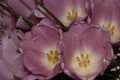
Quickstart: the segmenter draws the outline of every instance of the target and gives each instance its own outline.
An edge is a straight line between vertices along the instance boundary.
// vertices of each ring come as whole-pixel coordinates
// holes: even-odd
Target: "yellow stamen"
[[[57,50],[53,51],[50,51],[50,53],[47,53],[47,57],[49,62],[53,62],[51,63],[56,64],[58,61],[58,54]]]
[[[73,9],[72,12],[68,11],[67,20],[70,21],[71,21],[78,17],[78,12]]]
[[[76,59],[78,63],[79,66],[81,67],[85,67],[86,68],[90,63],[89,54],[85,55],[86,54],[80,54],[79,58],[77,55]]]
[[[114,35],[115,26],[111,26],[110,22],[109,24],[108,22],[107,26],[106,26],[109,31],[111,36]]]

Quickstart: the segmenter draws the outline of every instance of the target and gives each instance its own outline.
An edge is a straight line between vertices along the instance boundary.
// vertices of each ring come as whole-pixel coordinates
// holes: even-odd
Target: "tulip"
[[[99,27],[92,26],[94,27],[92,27],[85,23],[80,23],[72,25],[69,31],[63,34],[62,48],[61,46],[61,48],[63,52],[63,57],[62,55],[63,60],[61,64],[62,64],[62,68],[65,73],[70,76],[76,80],[81,80],[79,79],[86,80],[93,80],[97,75],[102,74],[110,63],[110,60],[113,56],[112,45],[111,47],[110,41],[110,37],[109,33],[106,29]]]
[[[21,61],[16,58],[20,55],[19,49],[21,44],[21,41],[24,34],[23,33],[23,32],[19,30],[15,30],[15,25],[16,21],[14,17],[2,9],[0,9],[0,71],[1,69],[0,75],[0,79],[3,80],[13,80],[17,78],[17,76],[20,77],[26,76],[27,73],[21,71],[24,71],[24,69],[20,67],[24,65],[21,64]],[[13,77],[16,76],[16,78]]]
[[[56,75],[61,72],[60,63],[61,59],[60,58],[60,53],[59,46],[60,36],[59,29],[57,29],[57,28],[50,25],[49,26],[44,24],[44,21],[41,22],[43,23],[40,23],[33,27],[31,32],[28,32],[26,33],[22,43],[23,55],[23,61],[25,68],[28,68],[26,69],[32,73],[32,74],[29,75],[33,75],[34,78],[37,77],[37,79],[44,80],[48,79],[48,80]],[[46,23],[48,23],[47,21]]]
[[[102,28],[103,26],[106,27],[108,29],[111,37],[111,43],[114,44],[118,44],[120,41],[120,32],[119,34],[120,30],[120,22],[119,24],[120,20],[120,8],[119,4],[120,4],[119,0],[101,0],[103,1],[99,0],[93,0],[93,5],[94,5],[92,13],[91,22],[91,24],[96,25],[100,25]]]
[[[14,76],[24,76],[27,74],[25,73],[21,73],[21,75],[19,74],[18,73],[24,69],[17,67],[19,66],[23,66],[20,64],[18,65],[16,61],[18,60],[16,59],[17,57],[20,53],[18,50],[19,50],[20,44],[23,34],[21,31],[17,30],[5,29],[7,30],[2,30],[2,32],[4,33],[0,34],[1,38],[0,36],[0,70],[1,70],[0,74],[0,78],[3,80],[14,80]]]
[[[88,11],[86,7],[87,0],[43,0],[44,5],[54,16],[66,26],[68,27],[76,18],[81,18],[79,19],[83,20],[87,17],[88,13]],[[38,14],[40,13],[37,14],[36,12],[36,16],[40,15]],[[43,11],[45,14],[47,13]],[[49,16],[49,14],[46,15]],[[40,9],[42,10],[41,7]]]
[[[23,17],[29,20],[29,22],[33,23],[32,24],[36,24],[41,20],[38,20],[38,18],[34,16],[34,11],[36,6],[34,0],[5,0],[4,2],[6,3],[7,7],[11,9],[16,13],[20,15],[20,16],[17,21],[16,26],[18,28],[25,30],[30,30],[31,28],[31,24],[28,24],[24,21],[26,20],[23,20]]]
[[[23,34],[20,30],[15,30],[16,19],[10,14],[8,13],[4,10],[0,8],[0,79],[3,80],[19,80],[17,79],[21,80],[20,79],[16,77],[22,77],[27,75],[28,74],[24,72],[24,68],[22,68],[20,67],[24,65],[21,64],[21,61],[18,61],[17,57],[20,55],[19,49],[21,44],[20,44]]]

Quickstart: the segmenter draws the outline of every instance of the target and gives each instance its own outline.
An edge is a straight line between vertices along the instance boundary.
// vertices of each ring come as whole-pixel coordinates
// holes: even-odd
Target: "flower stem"
[[[33,23],[26,18],[17,13],[5,6],[1,3],[0,2],[0,6],[4,9],[9,13],[12,15],[13,15],[18,18],[21,16],[24,21],[30,26],[33,26]]]
[[[118,77],[111,74],[105,73],[104,72],[105,75],[115,78],[116,78]]]
[[[53,19],[57,21],[57,22],[60,26],[64,32],[68,31],[68,28],[63,25],[56,17],[56,16],[53,15],[42,3],[37,0],[34,0],[36,4],[40,5],[52,18],[53,16]]]

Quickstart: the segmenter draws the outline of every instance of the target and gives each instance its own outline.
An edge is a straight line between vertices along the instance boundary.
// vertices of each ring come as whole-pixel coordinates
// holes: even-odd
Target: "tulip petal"
[[[0,79],[3,80],[14,80],[13,74],[10,70],[9,68],[4,61],[0,59]]]
[[[22,80],[33,80],[37,79],[37,77],[32,75],[30,75],[26,77]]]
[[[35,5],[34,0],[6,0],[6,2],[8,5],[9,6],[15,11],[21,15],[25,17],[29,17],[31,15],[32,11],[35,7]]]
[[[91,24],[98,25],[102,26],[101,27],[105,26],[110,32],[111,38],[111,43],[116,44],[120,42],[120,32],[119,34],[120,30],[120,26],[119,28],[120,25],[119,23],[120,21],[120,13],[119,15],[120,11],[120,6],[118,5],[120,2],[117,0],[103,0],[105,1],[97,0],[93,0],[94,7],[93,10],[91,20]]]
[[[21,31],[17,31],[17,30],[12,32],[6,32],[7,34],[10,34],[5,36],[5,37],[3,37],[3,40],[2,43],[3,43],[3,57],[8,62],[8,64],[10,64],[10,65],[14,65],[14,58],[15,58],[15,56],[17,56],[18,55],[18,52],[17,51],[20,46],[20,40],[22,35],[23,36],[23,33]],[[9,56],[7,56],[8,54]],[[7,56],[7,57],[6,57]]]
[[[79,21],[81,22],[79,22],[75,21],[78,22],[73,24],[73,26],[72,24],[69,30],[72,32],[73,32],[77,34],[79,34],[79,36],[87,30],[90,26],[84,22]],[[79,19],[78,18],[78,20],[79,20]]]
[[[23,62],[23,56],[24,55],[20,54],[16,56],[14,60],[15,60],[14,63],[15,64],[14,67],[15,71],[14,69],[14,74],[18,77],[23,78],[27,76],[28,76],[28,72],[25,68]]]

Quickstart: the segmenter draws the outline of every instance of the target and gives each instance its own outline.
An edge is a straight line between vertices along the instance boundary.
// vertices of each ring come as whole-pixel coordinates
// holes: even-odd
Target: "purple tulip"
[[[104,29],[100,27],[91,27],[88,25],[84,23],[78,23],[80,24],[75,24],[72,26],[71,27],[69,31],[63,34],[62,48],[63,54],[63,60],[62,67],[65,73],[67,74],[76,80],[82,79],[83,80],[92,80],[98,75],[103,73],[108,65],[110,64],[110,61],[109,61],[113,56],[112,48],[110,43],[110,39],[109,32]]]
[[[43,2],[46,8],[55,16],[65,25],[68,26],[71,24],[72,21],[73,23],[74,19],[79,18],[82,20],[83,20],[87,17],[88,11],[86,7],[87,0],[43,0]],[[36,12],[36,15],[39,15],[39,13],[37,14]],[[49,16],[49,14],[46,15]]]
[[[34,0],[5,0],[6,3],[8,7],[18,14],[22,16],[19,18],[18,19],[17,24],[16,22],[16,27],[24,30],[28,30],[31,29],[31,26],[26,23],[22,18],[23,17],[25,17],[26,18],[34,24],[36,24],[41,20],[38,20],[38,18],[34,16],[34,11],[36,6]]]
[[[22,37],[23,37],[23,33],[21,31],[13,29],[15,28],[16,21],[15,18],[5,11],[6,10],[0,9],[0,71],[1,69],[0,74],[0,79],[5,80],[14,80],[14,76],[16,76],[21,77],[26,76],[27,73],[23,72],[24,70],[24,69],[20,67],[23,66],[19,60],[17,58],[20,54],[19,49]]]
[[[23,56],[23,61],[24,65],[27,69],[27,70],[31,72],[33,74],[29,74],[32,75],[27,78],[29,78],[29,77],[33,78],[37,77],[37,79],[44,80],[48,79],[48,80],[56,75],[60,72],[61,72],[60,63],[61,59],[60,58],[60,52],[59,48],[60,36],[59,29],[56,28],[50,25],[48,26],[44,24],[44,20],[42,23],[40,23],[33,27],[32,31],[25,34],[25,36],[23,40],[22,46],[23,52],[24,53]],[[28,80],[29,80],[29,79],[25,78]],[[46,23],[48,23],[47,21]]]
[[[0,74],[0,79],[5,80],[14,80],[14,76],[18,76],[20,74],[16,74],[18,73],[18,70],[21,71],[24,69],[19,70],[21,68],[17,67],[20,66],[16,64],[17,58],[17,56],[21,55],[20,54],[18,50],[20,46],[20,44],[23,34],[21,31],[17,30],[16,30],[7,29],[3,31],[2,29],[3,34],[0,34],[1,38],[0,36],[0,71],[1,69]],[[22,74],[24,73],[21,74],[23,75],[26,73]],[[1,29],[0,31],[1,33]]]
[[[111,43],[116,44],[120,42],[120,4],[119,6],[120,2],[119,0],[101,0],[103,1],[99,0],[93,0],[94,7],[92,12],[91,23],[91,24],[96,25],[100,25],[101,27],[105,26],[109,31],[111,36]]]
[[[34,0],[5,0],[6,4],[10,7],[16,12],[25,17],[29,17],[32,13],[35,7],[35,5]]]

